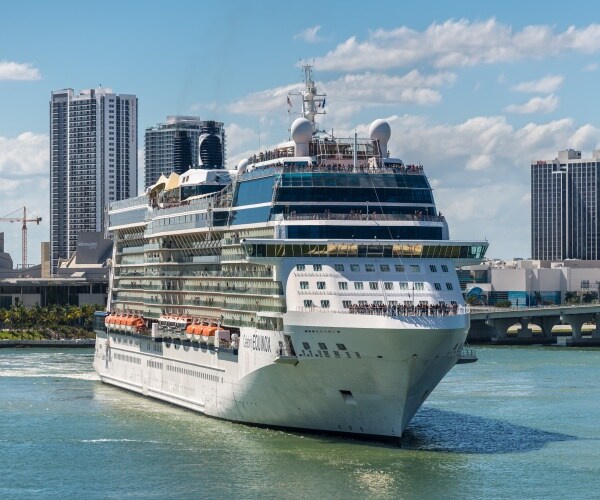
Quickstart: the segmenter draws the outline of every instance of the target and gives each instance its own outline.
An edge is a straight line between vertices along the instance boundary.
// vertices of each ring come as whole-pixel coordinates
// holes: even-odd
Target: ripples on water
[[[405,432],[402,448],[393,445],[320,435],[310,435],[255,428],[205,417],[101,384],[91,369],[92,350],[0,350],[0,465],[6,473],[0,481],[0,498],[432,498],[586,498],[599,487],[600,467],[596,423],[600,416],[600,356],[599,352],[540,349],[481,349],[478,364],[457,366],[434,392]]]

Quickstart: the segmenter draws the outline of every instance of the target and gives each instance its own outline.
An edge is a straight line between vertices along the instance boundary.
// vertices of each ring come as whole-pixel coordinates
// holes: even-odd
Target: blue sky
[[[503,258],[530,256],[529,161],[554,158],[559,149],[580,148],[587,157],[600,143],[598,91],[600,79],[600,7],[593,2],[546,3],[538,7],[520,2],[431,1],[427,2],[285,2],[111,1],[96,2],[5,2],[0,11],[0,217],[25,205],[44,222],[29,229],[29,263],[39,262],[39,243],[48,239],[48,102],[52,89],[106,87],[139,96],[139,157],[143,157],[143,130],[176,113],[223,121],[227,127],[228,166],[257,150],[259,141],[264,147],[286,139],[289,119],[285,95],[300,86],[299,60],[314,62],[318,89],[327,93],[327,113],[320,123],[338,134],[365,133],[374,118],[387,118],[392,126],[391,153],[410,163],[423,163],[434,189],[438,207],[448,218],[452,239],[487,238],[490,242],[489,256]],[[20,225],[0,222],[13,261],[20,262]]]

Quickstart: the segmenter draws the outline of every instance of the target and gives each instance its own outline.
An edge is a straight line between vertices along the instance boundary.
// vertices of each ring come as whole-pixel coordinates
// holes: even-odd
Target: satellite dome
[[[313,131],[312,123],[305,118],[300,117],[295,120],[292,124],[291,129],[291,134],[293,141],[297,144],[305,144],[309,143],[312,137]]]
[[[243,159],[239,161],[236,168],[241,173],[245,172],[248,164],[248,160],[247,159]]]
[[[391,136],[391,129],[389,124],[386,120],[378,119],[373,121],[369,129],[369,135],[372,140],[378,140],[382,144],[387,144]]]

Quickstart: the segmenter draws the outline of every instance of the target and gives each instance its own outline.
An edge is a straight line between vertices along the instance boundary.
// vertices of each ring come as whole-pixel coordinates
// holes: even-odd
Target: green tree
[[[564,302],[568,304],[575,304],[580,302],[580,299],[577,293],[572,291],[567,291],[564,298]]]

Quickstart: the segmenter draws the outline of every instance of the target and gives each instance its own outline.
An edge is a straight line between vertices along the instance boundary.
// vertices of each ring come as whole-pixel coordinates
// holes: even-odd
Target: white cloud
[[[551,94],[545,97],[534,97],[522,105],[517,105],[513,104],[506,107],[505,111],[512,113],[522,114],[541,113],[548,113],[554,111],[558,105],[558,97],[553,94]]]
[[[18,63],[10,61],[0,61],[0,81],[5,80],[39,80],[41,76],[38,69],[34,67],[29,63]]]
[[[369,73],[347,75],[335,81],[327,82],[324,86],[330,94],[335,96],[336,101],[350,101],[360,105],[395,103],[409,103],[421,105],[428,105],[438,103],[441,99],[441,94],[435,88],[453,84],[456,79],[456,74],[444,72],[428,75],[424,75],[416,69],[402,76],[394,76],[378,73]]]
[[[228,105],[226,109],[228,112],[236,114],[263,115],[278,109],[287,110],[287,97],[289,92],[299,90],[300,86],[299,84],[286,85],[288,86],[274,88],[252,93]],[[293,105],[299,105],[298,102]]]
[[[49,139],[47,134],[37,134],[30,132],[25,132],[14,138],[0,137],[0,171],[4,176],[15,177],[34,175],[47,172],[49,157]]]
[[[253,129],[241,126],[235,123],[226,126],[227,148],[227,163],[228,167],[234,167],[242,158],[247,158],[258,151],[258,130]]]
[[[582,70],[588,72],[592,72],[597,71],[599,67],[598,63],[589,63],[582,68]]]
[[[527,92],[549,94],[557,91],[561,86],[564,80],[564,77],[560,75],[549,75],[538,80],[523,82],[511,87],[511,89],[520,92]]]
[[[292,38],[302,40],[308,43],[315,43],[322,40],[318,35],[319,30],[321,29],[321,25],[315,25],[317,26],[310,27],[294,35]]]
[[[579,29],[572,26],[559,33],[555,28],[547,25],[530,25],[517,32],[509,25],[499,23],[494,18],[484,21],[452,20],[432,24],[422,32],[404,26],[391,30],[379,30],[371,32],[367,40],[361,42],[355,37],[351,37],[323,56],[314,60],[315,66],[322,70],[341,70],[350,71],[401,67],[425,62],[439,68],[461,67],[495,63],[510,62],[526,59],[538,59],[567,52],[576,52],[590,54],[600,51],[600,24],[592,24]]]
[[[426,74],[413,70],[403,75],[395,76],[378,73],[348,74],[336,80],[324,82],[317,82],[317,90],[335,98],[335,117],[348,117],[365,107],[389,104],[412,104],[425,106],[435,104],[443,100],[439,88],[452,85],[456,80],[456,74],[449,72],[441,72]],[[287,112],[288,108],[287,99],[289,92],[298,92],[301,88],[301,84],[292,84],[249,94],[228,105],[226,110],[231,113],[259,116],[263,122],[268,114]],[[293,114],[301,109],[300,97],[291,96]]]

